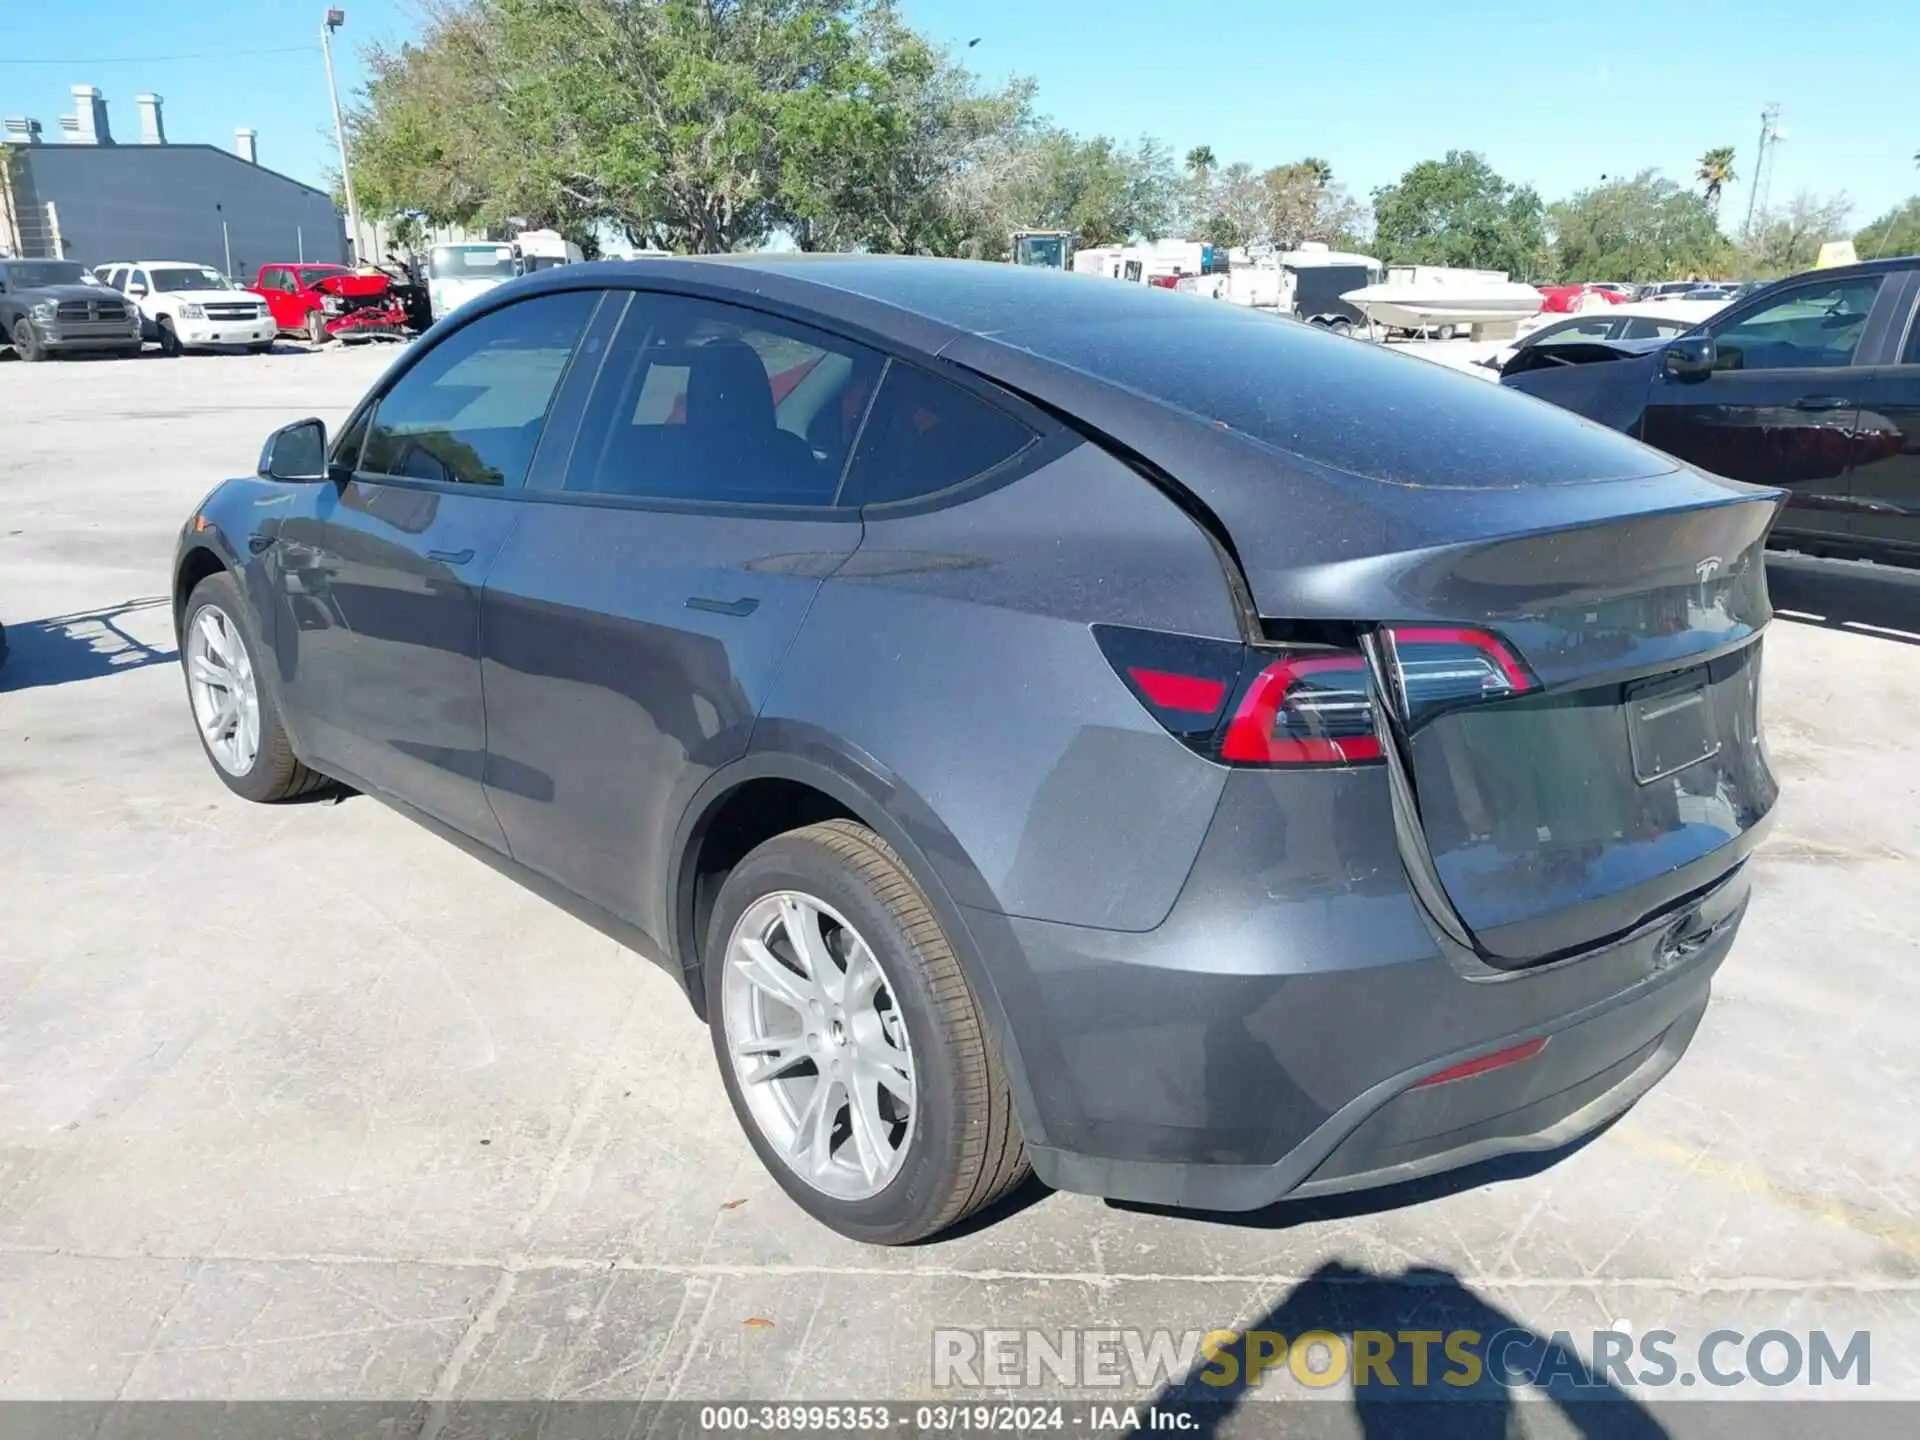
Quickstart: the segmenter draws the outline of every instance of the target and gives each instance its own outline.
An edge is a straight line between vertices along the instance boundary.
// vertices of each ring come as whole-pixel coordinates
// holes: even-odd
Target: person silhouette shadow
[[[1522,1405],[1515,1387],[1528,1383],[1559,1411],[1565,1424],[1554,1429],[1597,1440],[1648,1440],[1668,1434],[1647,1409],[1579,1355],[1563,1331],[1545,1337],[1481,1297],[1444,1268],[1421,1267],[1385,1274],[1335,1261],[1323,1264],[1256,1321],[1241,1327],[1239,1341],[1225,1350],[1230,1363],[1197,1367],[1156,1394],[1155,1406],[1188,1411],[1194,1422],[1180,1430],[1183,1440],[1240,1434],[1352,1434],[1339,1402],[1315,1399],[1288,1368],[1295,1357],[1282,1348],[1317,1330],[1337,1338],[1344,1364],[1316,1344],[1299,1364],[1311,1374],[1333,1365],[1352,1381],[1352,1417],[1365,1440],[1499,1440],[1533,1431],[1517,1412]],[[1257,1418],[1257,1408],[1271,1402],[1250,1394],[1257,1387],[1285,1394],[1290,1412],[1278,1429]],[[1249,1383],[1249,1351],[1260,1351],[1270,1367]],[[1333,1424],[1324,1430],[1302,1411],[1318,1411]],[[1363,1343],[1372,1350],[1361,1374]],[[1257,1344],[1245,1337],[1266,1331]]]

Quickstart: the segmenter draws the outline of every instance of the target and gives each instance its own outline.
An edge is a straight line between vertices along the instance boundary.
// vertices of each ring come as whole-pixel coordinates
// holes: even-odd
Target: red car
[[[1590,284],[1537,285],[1543,298],[1542,313],[1577,313],[1623,303],[1627,297],[1612,290]]]
[[[406,310],[386,275],[357,273],[343,266],[331,264],[279,263],[260,267],[254,290],[265,298],[279,332],[301,334],[316,345],[333,338],[372,338],[377,335],[398,336],[406,332]]]

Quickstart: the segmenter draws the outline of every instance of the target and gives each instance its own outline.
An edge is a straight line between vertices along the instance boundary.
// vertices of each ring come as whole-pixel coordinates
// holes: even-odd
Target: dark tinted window
[[[1019,454],[1037,438],[1023,422],[969,392],[908,364],[896,362],[888,371],[840,500],[843,505],[858,506],[910,499],[938,492],[997,466]]]
[[[1869,275],[1802,285],[1764,302],[1759,308],[1731,320],[1716,320],[1711,327],[1716,339],[1716,371],[1750,371],[1818,367],[1843,367],[1852,363],[1881,282],[1881,276]]]
[[[1911,329],[1903,360],[1904,364],[1920,364],[1920,316],[1916,316],[1911,322]]]
[[[565,489],[641,498],[786,505],[831,505],[880,369],[880,357],[862,346],[822,332],[733,306],[686,297],[635,294],[606,354],[569,466]]]
[[[548,405],[568,358],[599,298],[599,292],[578,291],[539,296],[490,313],[444,338],[412,367],[379,402],[360,462],[364,471],[425,480],[511,487],[520,486],[532,456]]]

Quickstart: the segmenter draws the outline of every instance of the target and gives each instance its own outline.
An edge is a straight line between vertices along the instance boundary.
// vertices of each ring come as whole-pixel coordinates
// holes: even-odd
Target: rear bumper
[[[1272,846],[1275,795],[1265,781],[1231,785],[1179,901],[1160,928],[1140,933],[1102,931],[967,911],[968,926],[998,995],[1034,1167],[1049,1185],[1129,1200],[1206,1209],[1250,1209],[1281,1199],[1394,1183],[1505,1153],[1556,1148],[1620,1115],[1679,1061],[1707,1004],[1711,977],[1729,950],[1748,899],[1749,873],[1741,866],[1674,914],[1604,948],[1528,970],[1498,971],[1443,948],[1408,894],[1375,770],[1323,771],[1309,786],[1291,785],[1284,845]],[[1435,1072],[1537,1038],[1547,1042],[1531,1059],[1465,1078],[1421,1086]]]

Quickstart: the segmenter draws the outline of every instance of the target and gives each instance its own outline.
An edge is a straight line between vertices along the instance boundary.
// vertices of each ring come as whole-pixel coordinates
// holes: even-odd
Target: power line
[[[81,66],[131,64],[154,64],[168,62],[249,57],[314,51],[318,46],[308,44],[295,46],[165,55],[142,55],[121,57],[0,59],[0,66]]]

